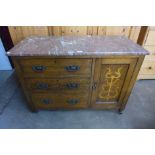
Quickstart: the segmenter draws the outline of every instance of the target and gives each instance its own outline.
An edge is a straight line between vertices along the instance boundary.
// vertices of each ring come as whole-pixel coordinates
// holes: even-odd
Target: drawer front
[[[45,58],[23,58],[18,60],[19,63],[24,76],[25,77],[52,77],[63,76],[61,77],[68,76],[78,75],[85,76],[90,76],[91,72],[91,68],[92,60],[90,59],[63,59]]]
[[[64,91],[69,93],[73,91],[76,92],[88,92],[90,87],[90,78],[65,78],[61,79],[63,78],[55,79],[44,79],[40,78],[36,79],[29,78],[25,80],[27,88],[30,90],[37,91],[46,91],[44,92],[49,91],[59,91],[63,92]]]
[[[57,108],[84,108],[88,106],[88,93],[85,94],[80,96],[81,95],[71,94],[59,94],[45,93],[47,94],[43,93],[42,94],[40,93],[33,93],[31,97],[33,104],[35,104],[36,107],[40,109],[44,109]]]
[[[145,60],[142,66],[139,74],[151,74],[151,75],[155,74],[155,61],[147,60]]]

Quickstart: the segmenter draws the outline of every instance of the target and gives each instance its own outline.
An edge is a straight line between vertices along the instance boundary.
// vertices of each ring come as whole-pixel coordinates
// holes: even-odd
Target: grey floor
[[[39,111],[38,113],[34,113],[30,112],[26,105],[25,98],[18,83],[14,72],[8,71],[0,71],[0,128],[33,128],[37,129],[38,128],[54,128],[58,129],[71,128],[82,128],[87,129],[92,128],[90,129],[96,128],[107,129],[119,129],[132,128],[134,129],[155,128],[155,80],[143,80],[137,81],[135,86],[130,97],[126,108],[122,115],[119,115],[116,111],[112,111],[104,110],[106,111],[98,110],[85,110],[63,111]]]

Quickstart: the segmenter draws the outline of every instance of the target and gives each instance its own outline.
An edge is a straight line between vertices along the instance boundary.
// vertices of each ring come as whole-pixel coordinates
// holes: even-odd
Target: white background
[[[154,0],[4,0],[0,2],[0,20],[3,20],[2,24],[5,25],[19,26],[24,25],[28,26],[35,25],[33,26],[52,25],[83,25],[87,26],[94,25],[104,25],[109,26],[107,25],[133,26],[140,25],[138,26],[147,25],[155,25],[155,4]]]

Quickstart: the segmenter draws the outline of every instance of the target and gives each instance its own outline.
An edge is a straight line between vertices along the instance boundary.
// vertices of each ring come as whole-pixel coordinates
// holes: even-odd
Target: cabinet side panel
[[[18,62],[15,57],[13,58],[12,59],[15,66],[15,71],[19,80],[20,84],[21,85],[25,95],[27,99],[27,103],[31,111],[36,111],[37,110],[33,103],[32,102],[28,92],[26,89],[26,87],[24,81],[24,76],[23,78],[22,73],[19,65]]]
[[[142,64],[145,56],[139,56],[139,57],[136,64],[134,71],[134,74],[133,72],[132,77],[129,84],[127,91],[123,100],[123,102],[121,106],[121,109],[119,110],[124,110],[125,106],[126,106],[127,102],[132,90],[134,85],[136,81],[136,79],[137,77]]]

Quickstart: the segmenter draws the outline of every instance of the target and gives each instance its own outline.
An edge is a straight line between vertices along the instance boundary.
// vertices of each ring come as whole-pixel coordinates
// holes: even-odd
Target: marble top
[[[10,50],[6,53],[10,56],[79,56],[83,55],[88,56],[95,56],[114,55],[145,55],[150,54],[146,50],[137,44],[127,38],[123,36],[63,36],[59,37],[53,36],[46,37],[32,36],[23,40],[15,46]]]

